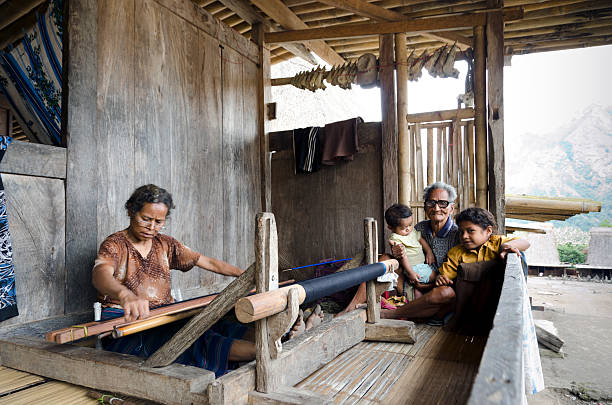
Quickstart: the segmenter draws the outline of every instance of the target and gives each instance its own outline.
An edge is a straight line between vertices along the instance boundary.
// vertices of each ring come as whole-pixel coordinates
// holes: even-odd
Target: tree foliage
[[[566,243],[564,244],[560,244],[557,246],[559,254],[559,258],[561,262],[576,264],[584,264],[586,260],[586,253],[587,245],[579,244]]]

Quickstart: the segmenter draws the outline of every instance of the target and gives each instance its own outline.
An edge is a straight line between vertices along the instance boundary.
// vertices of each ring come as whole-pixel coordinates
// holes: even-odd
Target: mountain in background
[[[605,220],[612,222],[612,106],[591,105],[583,111],[582,115],[554,131],[547,134],[537,134],[527,133],[520,136],[513,136],[510,142],[506,142],[506,193],[559,197],[565,197],[591,199],[602,202],[602,212],[577,215],[565,221],[554,221],[555,227],[576,226],[586,231],[594,226],[598,226]]]

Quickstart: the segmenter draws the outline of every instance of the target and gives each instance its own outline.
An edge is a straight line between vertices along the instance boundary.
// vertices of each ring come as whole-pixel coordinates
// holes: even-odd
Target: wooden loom
[[[296,304],[295,293],[288,294],[287,301],[292,304],[286,311],[258,321],[258,360],[216,379],[213,373],[204,369],[176,364],[158,368],[150,368],[138,357],[109,352],[67,344],[60,345],[26,334],[0,337],[0,358],[4,366],[92,388],[168,404],[199,403],[221,404],[272,403],[326,403],[329,391],[318,389],[311,375],[327,375],[345,361],[344,351],[350,357],[364,348],[362,340],[412,343],[418,329],[411,322],[376,319],[379,306],[372,288],[375,282],[368,282],[369,315],[364,309],[358,309],[312,329],[278,347],[274,344],[262,344],[264,339],[274,343],[276,325],[282,321],[288,325]],[[467,366],[471,370],[479,369],[473,387],[463,384],[463,400],[469,396],[469,405],[490,404],[489,398],[502,398],[498,403],[506,405],[517,403],[522,393],[521,311],[522,301],[517,293],[522,287],[522,269],[518,257],[508,257],[505,279],[496,317],[481,361]],[[428,336],[422,336],[427,329],[420,328],[418,343],[407,348],[412,352],[423,347],[428,348],[412,360],[410,354],[393,367],[397,370],[404,369],[390,396],[378,397],[373,403],[383,399],[388,403],[404,403],[406,383],[418,397],[421,385],[413,377],[419,373],[426,377],[437,370],[426,365],[447,363],[459,367],[448,379],[449,386],[456,387],[456,382],[465,380],[465,369],[443,348],[447,346],[439,341],[460,343],[464,349],[468,348],[465,337],[454,336],[438,331],[436,340],[428,344]],[[259,269],[273,268],[275,236],[274,217],[270,214],[260,214],[258,218],[257,261]],[[367,218],[365,224],[367,263],[373,262],[376,250],[375,221]],[[424,365],[418,370],[405,367],[419,361]],[[304,389],[313,389],[321,394],[304,393]],[[271,276],[264,279],[274,282],[274,271]],[[263,322],[269,331],[261,333]],[[430,387],[430,379],[425,378],[425,386]],[[355,381],[363,379],[359,375],[355,375]]]
[[[258,361],[250,363],[217,379],[207,370],[171,363],[183,350],[182,346],[187,345],[233,306],[238,298],[246,295],[256,281],[268,280],[267,290],[274,290],[278,285],[276,225],[273,214],[264,213],[257,216],[256,251],[256,264],[219,294],[181,303],[185,305],[206,305],[205,309],[197,315],[163,347],[146,361],[136,357],[65,344],[59,346],[56,342],[85,337],[85,327],[70,327],[48,336],[48,342],[29,337],[17,337],[1,340],[0,353],[4,365],[81,385],[170,404],[205,402],[227,404],[267,401],[267,396],[281,395],[285,398],[303,397],[304,393],[287,387],[294,385],[335,358],[341,353],[365,339],[402,342],[414,342],[414,323],[379,319],[380,304],[376,301],[375,281],[368,282],[369,310],[359,309],[312,329],[282,345],[278,341],[279,336],[290,327],[297,315],[296,289],[287,294],[288,309],[256,322]],[[376,221],[368,217],[365,221],[366,249],[366,262],[373,263],[377,253]],[[146,380],[146,386],[136,386],[129,381]],[[88,337],[95,331],[95,324],[87,327]],[[256,385],[256,379],[263,380],[263,389]],[[182,310],[195,311],[188,306]],[[268,328],[262,334],[263,324]],[[264,346],[263,341],[274,342]]]

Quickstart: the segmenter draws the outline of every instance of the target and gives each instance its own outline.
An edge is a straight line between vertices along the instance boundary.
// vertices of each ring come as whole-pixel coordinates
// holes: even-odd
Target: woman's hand
[[[426,263],[430,265],[434,265],[436,261],[435,257],[432,251],[430,251],[426,253]]]
[[[500,246],[499,254],[502,259],[505,259],[508,253],[512,252],[517,254],[520,258],[520,251],[518,248],[507,243],[505,243]]]
[[[124,311],[124,317],[126,322],[131,322],[140,319],[146,319],[149,315],[149,301],[145,299],[140,298],[128,289],[125,289],[120,292],[118,297],[121,305]]]
[[[441,274],[436,277],[435,285],[438,286],[448,286],[452,285],[452,281],[447,277]]]

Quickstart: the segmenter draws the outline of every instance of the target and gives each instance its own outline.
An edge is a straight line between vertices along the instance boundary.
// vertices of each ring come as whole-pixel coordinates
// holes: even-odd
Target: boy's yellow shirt
[[[462,263],[472,263],[482,261],[488,261],[493,260],[499,257],[499,249],[502,244],[515,239],[500,235],[491,235],[488,241],[477,249],[467,249],[462,245],[458,245],[452,248],[448,253],[447,259],[440,268],[438,272],[451,280],[456,278],[458,265]]]

